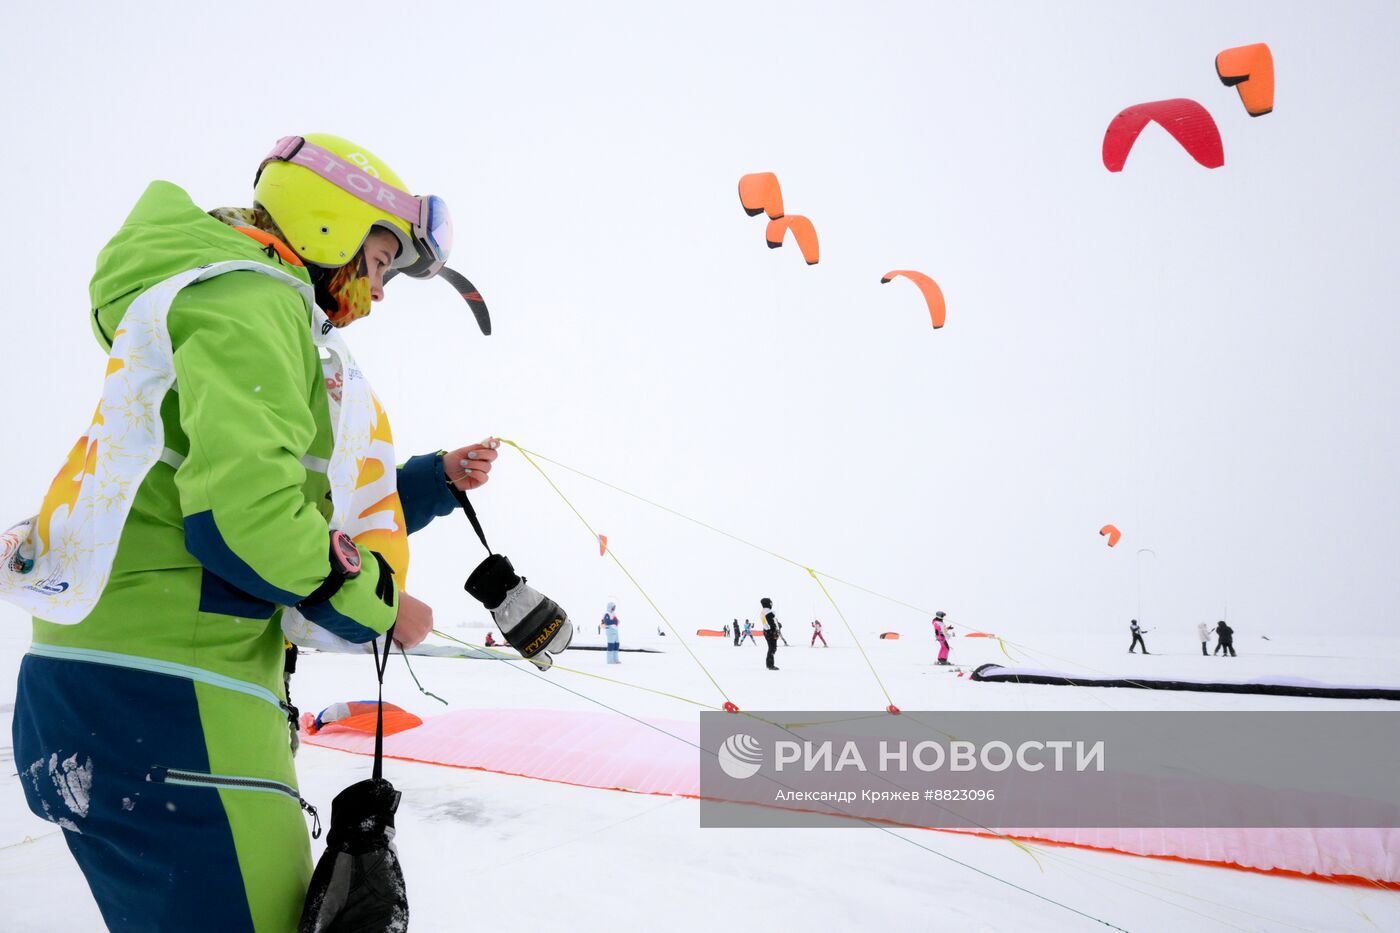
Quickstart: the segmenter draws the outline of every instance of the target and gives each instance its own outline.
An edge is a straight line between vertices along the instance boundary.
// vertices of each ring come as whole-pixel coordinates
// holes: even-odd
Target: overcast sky
[[[397,280],[375,315],[345,333],[393,421],[400,457],[497,433],[819,568],[964,622],[1046,646],[1067,629],[1121,639],[1129,616],[1187,631],[1228,611],[1237,631],[1390,632],[1400,612],[1400,461],[1395,288],[1400,7],[1393,3],[967,3],[419,4],[218,5],[26,5],[10,11],[0,77],[9,272],[0,360],[8,386],[0,460],[0,519],[28,516],[95,404],[105,363],[86,322],[92,260],[151,179],[173,180],[204,207],[250,204],[254,168],[278,136],[319,130],[351,137],[385,158],[417,193],[439,193],[455,208],[458,242],[453,260],[486,294],[497,332],[484,339],[446,284]],[[560,472],[555,478],[677,625],[689,631],[747,615],[769,594],[790,623],[831,617],[806,574]],[[475,497],[494,546],[588,626],[612,596],[636,632],[655,618],[551,489],[513,451],[504,451],[492,484]],[[1131,103],[1189,96],[1212,112],[1224,141],[1225,167],[1206,171],[1158,127],[1146,129],[1120,175],[1104,170],[1099,149],[1109,119]],[[459,586],[483,552],[457,517],[417,538],[410,588],[450,623],[477,617]],[[821,264],[808,268],[794,246],[770,251],[735,195],[739,176],[776,171],[789,212],[809,216],[821,237]],[[1276,112],[1253,120],[1213,72],[1218,50],[1263,40],[1277,64]],[[832,594],[864,630],[927,629],[926,617],[836,586]],[[948,326],[936,333],[910,283],[877,284],[894,267],[926,271],[947,294]],[[1112,551],[1096,531],[1109,521],[1124,532]]]

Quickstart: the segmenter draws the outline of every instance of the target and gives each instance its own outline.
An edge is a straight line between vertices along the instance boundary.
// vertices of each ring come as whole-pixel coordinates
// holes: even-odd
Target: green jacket
[[[297,290],[254,272],[229,272],[181,291],[167,318],[178,382],[160,407],[166,446],[173,454],[154,466],[142,484],[122,533],[110,581],[92,613],[76,626],[34,621],[34,645],[133,655],[195,668],[282,693],[280,607],[295,604],[316,589],[330,572],[328,553],[329,484],[324,472],[333,444],[322,366],[310,336],[308,310]],[[92,328],[106,351],[132,299],[165,278],[203,264],[234,259],[257,260],[308,281],[307,272],[202,211],[175,184],[153,182],[100,256],[91,285]],[[313,620],[351,641],[365,641],[389,629],[397,610],[376,594],[380,565],[365,552],[362,573],[347,582]],[[453,510],[438,455],[414,458],[399,470],[399,488],[409,532]]]

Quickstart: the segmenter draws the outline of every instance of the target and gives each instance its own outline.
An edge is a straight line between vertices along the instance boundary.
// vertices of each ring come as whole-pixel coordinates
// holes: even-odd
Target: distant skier
[[[607,640],[607,664],[620,664],[619,652],[620,648],[618,629],[620,619],[614,614],[616,607],[615,602],[608,602],[607,610],[601,621],[601,626],[605,632]]]
[[[1145,655],[1149,654],[1142,636],[1143,632],[1137,620],[1134,619],[1130,621],[1130,627],[1132,634],[1132,641],[1130,645],[1130,653],[1135,653],[1135,649],[1140,645],[1142,648],[1142,653]]]
[[[945,666],[949,665],[948,657],[950,648],[944,627],[944,618],[946,614],[942,611],[938,611],[932,621],[936,639],[940,646],[937,664]]]
[[[778,670],[775,664],[775,658],[779,635],[779,626],[773,609],[772,600],[766,597],[761,599],[761,606],[764,611],[761,620],[762,628],[767,645],[766,668],[770,670]]]
[[[741,627],[736,617],[733,621],[732,634],[733,642],[734,646],[739,646],[742,635]]]
[[[1232,657],[1237,657],[1233,644],[1233,637],[1234,631],[1224,620],[1218,622],[1216,629],[1218,637],[1218,641],[1217,650],[1222,651],[1225,656]]]
[[[1198,624],[1197,628],[1203,656],[1210,656],[1207,649],[1209,637],[1209,627],[1203,622]]]
[[[818,620],[814,620],[812,623],[813,632],[810,646],[814,647],[817,640],[820,639],[825,647],[829,647],[822,633],[822,623]]]
[[[753,628],[750,620],[746,619],[744,623],[740,640],[738,643],[742,643],[742,640],[746,638],[751,643],[757,644],[756,643],[753,633]]]

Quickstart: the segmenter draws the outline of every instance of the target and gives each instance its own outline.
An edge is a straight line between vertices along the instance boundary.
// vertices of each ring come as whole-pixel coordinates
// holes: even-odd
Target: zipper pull
[[[313,840],[319,839],[322,829],[317,809],[303,798],[298,797],[299,805],[313,819],[313,827],[311,833]]]

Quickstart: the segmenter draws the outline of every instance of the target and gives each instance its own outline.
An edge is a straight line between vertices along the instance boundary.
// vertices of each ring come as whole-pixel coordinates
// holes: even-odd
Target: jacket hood
[[[285,263],[274,252],[201,210],[180,187],[166,181],[151,182],[121,227],[99,254],[90,287],[91,321],[95,337],[106,352],[110,350],[113,335],[131,302],[148,288],[176,274],[209,263],[232,260],[249,260],[264,263],[310,282],[306,269]]]

